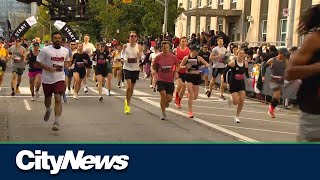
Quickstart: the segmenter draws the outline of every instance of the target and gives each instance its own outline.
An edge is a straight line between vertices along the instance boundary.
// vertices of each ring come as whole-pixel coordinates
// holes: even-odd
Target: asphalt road
[[[237,124],[232,121],[235,113],[235,107],[228,108],[227,101],[220,101],[215,93],[209,100],[204,94],[204,90],[202,87],[200,98],[194,102],[194,119],[187,118],[187,99],[183,98],[181,110],[176,109],[173,102],[168,110],[168,120],[162,122],[159,118],[160,113],[158,93],[152,91],[149,87],[150,82],[141,78],[137,83],[132,104],[132,114],[126,116],[123,111],[123,105],[125,92],[124,88],[119,89],[113,80],[113,85],[112,96],[109,97],[105,96],[103,102],[99,102],[98,98],[97,90],[92,80],[88,80],[89,93],[84,94],[82,88],[78,101],[73,99],[70,95],[68,103],[63,103],[63,113],[60,122],[61,127],[59,132],[52,132],[51,129],[54,118],[53,113],[49,122],[44,122],[43,117],[45,109],[42,96],[33,103],[30,99],[30,94],[28,86],[28,78],[26,74],[23,77],[23,81],[20,88],[21,94],[11,97],[10,83],[11,77],[10,68],[8,68],[5,75],[0,96],[0,141],[19,142],[112,142],[116,143],[121,142],[292,142],[296,141],[296,136],[298,121],[298,111],[279,109],[276,113],[276,119],[271,119],[267,113],[268,105],[250,100],[246,100],[244,110],[241,115],[241,123]]]

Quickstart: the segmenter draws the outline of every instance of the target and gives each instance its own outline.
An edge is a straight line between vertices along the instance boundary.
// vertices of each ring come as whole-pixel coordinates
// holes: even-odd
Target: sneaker
[[[226,98],[222,95],[221,94],[219,98],[223,100],[226,100]]]
[[[153,92],[156,92],[156,88],[153,88]]]
[[[88,93],[88,89],[85,85],[84,89],[84,93]]]
[[[47,122],[50,118],[51,113],[52,109],[51,108],[48,112],[47,110],[44,116],[44,121],[46,121]]]
[[[15,92],[13,91],[11,94],[11,96],[15,96]]]
[[[189,118],[194,118],[194,117],[192,112],[189,112],[188,114]]]
[[[103,102],[101,101],[103,101],[103,97],[101,95],[99,98],[99,101]]]
[[[153,86],[151,85],[148,87],[153,88]]]
[[[272,117],[270,118],[275,118],[274,109],[270,104],[269,107],[268,114]]]
[[[63,102],[66,103],[68,102],[67,96],[64,94],[63,95]]]
[[[21,93],[19,89],[19,87],[16,88],[16,93],[19,93],[17,94]]]
[[[119,90],[121,87],[119,84],[118,86]]]
[[[209,92],[209,90],[206,90],[205,94],[207,95]]]
[[[211,96],[211,91],[208,91],[207,96],[209,99]]]
[[[67,95],[71,95],[71,90],[69,88],[67,91]]]
[[[52,129],[52,131],[59,131],[59,123],[58,122],[54,122]]]
[[[239,123],[240,123],[240,119],[236,116],[234,118],[234,122]]]
[[[166,120],[166,114],[164,113],[162,113],[160,120]]]
[[[107,90],[107,96],[111,96],[111,91],[109,90]]]
[[[35,101],[35,99],[33,95],[31,98],[31,101]]]
[[[73,98],[76,100],[78,100],[78,95],[74,94],[76,95],[73,95]]]
[[[98,83],[96,83],[96,87],[98,87]]]
[[[124,87],[124,83],[122,81],[121,86]]]
[[[36,98],[39,98],[40,96],[40,95],[39,91],[36,91],[35,94]]]
[[[124,103],[124,108],[125,114],[130,114],[131,110],[129,105],[128,104],[126,99]]]

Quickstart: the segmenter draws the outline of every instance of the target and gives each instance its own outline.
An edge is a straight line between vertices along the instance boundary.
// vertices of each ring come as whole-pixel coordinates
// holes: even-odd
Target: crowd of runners
[[[30,87],[31,100],[33,101],[40,96],[40,86],[43,86],[46,110],[44,120],[48,121],[52,110],[51,106],[52,94],[54,94],[55,108],[54,106],[55,120],[52,130],[57,131],[59,127],[59,120],[62,109],[62,101],[67,102],[67,95],[72,94],[74,99],[79,100],[79,92],[82,86],[84,93],[88,93],[87,81],[90,77],[96,84],[99,95],[99,101],[103,101],[103,86],[107,88],[107,96],[111,96],[112,85],[111,80],[115,79],[119,88],[126,86],[126,98],[124,102],[124,114],[131,114],[131,101],[136,83],[142,73],[144,78],[150,80],[150,87],[154,92],[158,91],[160,96],[161,113],[160,117],[162,121],[167,118],[166,110],[173,99],[176,108],[181,109],[182,98],[187,98],[189,118],[193,118],[192,102],[198,98],[199,93],[205,93],[209,99],[213,90],[218,90],[220,98],[231,106],[237,106],[234,115],[234,121],[240,124],[240,114],[243,107],[246,94],[246,81],[258,90],[263,90],[261,85],[264,81],[266,69],[270,66],[271,72],[269,85],[274,93],[267,112],[272,119],[276,117],[274,109],[278,106],[284,86],[286,70],[293,65],[289,62],[290,57],[297,61],[295,57],[304,52],[304,45],[300,50],[297,46],[290,49],[284,48],[277,48],[273,45],[263,44],[257,47],[250,47],[245,43],[238,44],[226,42],[226,37],[213,36],[205,41],[191,41],[186,37],[180,37],[178,43],[176,38],[171,41],[162,41],[150,47],[140,42],[137,33],[133,31],[128,34],[128,42],[123,44],[116,41],[111,43],[101,42],[94,44],[90,43],[90,35],[85,35],[82,42],[76,41],[64,42],[61,32],[53,32],[52,37],[52,42],[43,46],[38,36],[29,47],[22,45],[22,40],[18,38],[11,47],[6,47],[4,43],[0,40],[0,88],[4,77],[7,63],[10,59],[12,64],[11,96],[15,96],[19,91],[20,84],[27,64]],[[319,27],[313,27],[303,33],[319,34]],[[205,92],[199,92],[199,86],[204,86]],[[227,89],[231,95],[226,98],[224,94]],[[300,91],[298,98],[302,99],[304,91]],[[319,87],[319,81],[311,78],[309,84],[314,80]],[[253,65],[253,69],[248,70],[249,64]],[[218,89],[216,81],[220,76]],[[289,76],[289,79],[297,79]],[[304,101],[304,105],[309,102]],[[319,5],[312,8],[318,8]],[[211,31],[209,34],[215,33]]]

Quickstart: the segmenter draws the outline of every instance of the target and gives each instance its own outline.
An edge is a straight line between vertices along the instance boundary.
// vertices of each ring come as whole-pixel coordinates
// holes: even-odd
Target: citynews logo
[[[36,150],[34,152],[27,150],[22,150],[17,154],[16,159],[16,164],[19,169],[26,171],[34,169],[37,170],[46,170],[50,171],[50,174],[53,175],[58,174],[62,170],[66,170],[70,164],[73,170],[88,170],[92,169],[101,170],[101,169],[108,170],[112,169],[117,170],[125,170],[128,166],[129,156],[125,155],[102,156],[98,155],[94,156],[92,155],[88,155],[84,156],[85,152],[84,150],[79,150],[76,156],[73,151],[67,150],[64,155],[60,155],[57,157],[53,155],[48,155],[48,151]]]

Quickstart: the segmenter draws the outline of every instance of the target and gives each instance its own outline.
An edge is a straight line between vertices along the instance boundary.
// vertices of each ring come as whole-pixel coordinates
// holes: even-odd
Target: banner
[[[14,40],[16,39],[23,36],[31,27],[32,26],[36,24],[37,24],[36,18],[33,16],[32,16],[28,18],[19,25],[12,34],[10,40],[10,42],[16,41]]]
[[[72,29],[72,28],[67,25],[66,22],[61,21],[57,20],[54,24],[54,25],[58,30],[62,32],[62,34],[66,36],[66,38],[70,41],[74,41],[78,40],[78,38],[75,33]]]
[[[1,179],[23,180],[52,179],[60,179],[91,180],[96,179],[137,180],[297,180],[313,180],[320,179],[318,168],[320,144],[77,144],[26,144],[22,145],[16,144],[1,144],[0,167]]]

